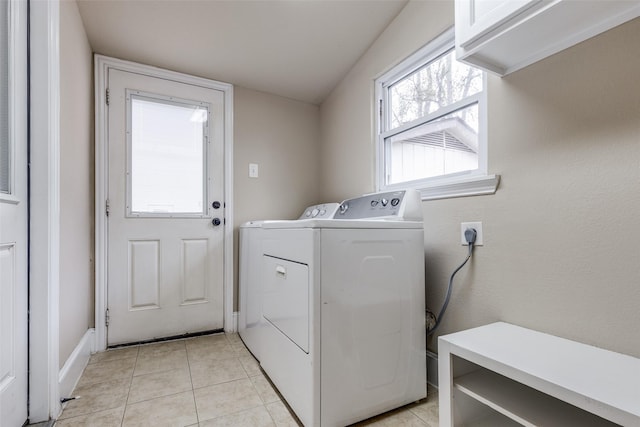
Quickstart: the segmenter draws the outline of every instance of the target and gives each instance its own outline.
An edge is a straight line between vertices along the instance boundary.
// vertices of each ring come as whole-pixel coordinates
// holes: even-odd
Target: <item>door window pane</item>
[[[8,11],[8,2],[4,0],[0,1],[0,193],[10,193],[11,189],[10,182],[10,170],[11,164],[10,159],[11,153],[10,148],[8,120],[9,100],[8,86],[9,60],[9,39],[8,34],[9,30]]]
[[[129,213],[133,215],[150,214],[157,216],[176,214],[198,214],[202,215],[206,213],[206,177],[205,173],[207,128],[209,111],[206,105],[193,105],[143,96],[130,95],[130,134],[128,140],[130,144],[130,176]]]

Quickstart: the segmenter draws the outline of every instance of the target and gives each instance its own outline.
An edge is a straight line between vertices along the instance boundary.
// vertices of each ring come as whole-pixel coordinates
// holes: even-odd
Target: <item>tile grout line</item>
[[[133,379],[137,365],[140,352],[140,347],[136,346],[138,350],[136,353],[136,358],[129,382],[129,386],[127,392],[127,396],[126,396],[124,408],[120,425],[121,427],[124,425],[124,421],[127,410],[132,384]]]
[[[261,404],[249,408],[245,408],[234,412],[222,415],[209,419],[202,421],[208,421],[218,419],[220,418],[238,414],[243,412],[262,407],[266,410],[270,418],[273,422],[274,426],[277,426],[277,424],[266,407],[266,405],[260,394],[256,388],[252,380],[251,382],[251,377],[242,363],[239,356],[233,347],[233,343],[229,339],[227,334],[225,332],[225,336],[227,343],[231,348],[234,353],[233,359],[236,359],[241,366],[247,377],[246,378],[236,379],[225,381],[207,386],[200,387],[199,389],[218,385],[225,384],[237,381],[249,380],[250,384],[260,400]],[[198,419],[200,423],[200,421],[198,413]],[[195,394],[195,389],[194,390],[194,396]]]
[[[191,361],[189,356],[189,352],[188,348],[186,339],[184,343],[185,345],[185,349],[187,360],[188,372],[189,370],[189,376],[193,401],[196,415],[197,424],[199,427],[200,421],[200,417],[195,397],[195,389],[193,385],[193,379],[191,369]]]
[[[58,418],[59,421],[66,420],[71,420],[75,418],[81,417],[85,417],[93,415],[102,412],[117,409],[118,406],[115,407],[103,408],[102,409],[94,410],[90,412],[82,413],[76,415],[68,418]],[[124,357],[110,360],[97,361],[93,363],[88,363],[82,373],[78,383],[79,384],[84,376],[86,375],[86,368],[92,365],[99,365],[105,363],[117,362],[128,359],[133,359],[134,357]],[[81,387],[95,387],[101,384],[113,381],[123,380],[127,377],[119,379],[107,379],[94,383],[86,384]],[[73,394],[77,394],[77,383],[73,390]],[[68,405],[66,403],[63,409],[61,415],[63,415]],[[86,402],[82,401],[81,407],[85,407],[85,403]],[[135,358],[137,359],[137,351]],[[134,370],[135,368],[135,362],[134,364]],[[129,386],[129,388],[131,384],[131,380]]]
[[[257,394],[262,403],[262,406],[269,416],[274,426],[277,427],[278,425],[277,421],[267,407],[267,404],[263,398],[260,394],[255,384],[251,379],[252,378],[248,373],[240,360],[240,356],[236,356],[239,362],[245,371],[249,378],[249,380]],[[240,339],[244,348],[248,350],[244,342]],[[262,375],[266,378],[263,373],[260,367],[260,375]],[[271,387],[271,384],[267,378],[267,381]],[[251,353],[251,357],[255,358]],[[275,403],[274,401],[270,403]]]
[[[269,416],[272,421],[273,425],[277,427],[277,423],[270,411],[268,410],[267,405],[267,404],[257,389],[256,384],[252,381],[250,376],[249,379],[254,389],[258,395],[262,403],[262,406]],[[273,403],[275,402],[270,402]]]

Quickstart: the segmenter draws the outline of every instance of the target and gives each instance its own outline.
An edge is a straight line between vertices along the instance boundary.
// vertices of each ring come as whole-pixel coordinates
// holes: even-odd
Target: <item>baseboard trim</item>
[[[59,372],[59,391],[61,398],[69,397],[79,380],[83,372],[89,361],[91,354],[95,348],[95,329],[90,328],[86,332]]]
[[[225,332],[230,333],[234,333],[238,331],[239,316],[239,312],[235,311],[237,312],[233,312],[232,319],[232,325],[229,326],[225,325]]]

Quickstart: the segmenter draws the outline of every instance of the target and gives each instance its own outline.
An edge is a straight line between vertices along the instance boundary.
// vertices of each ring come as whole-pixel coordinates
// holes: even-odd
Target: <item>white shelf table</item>
[[[439,337],[439,402],[440,426],[593,426],[640,426],[640,359],[501,322]]]

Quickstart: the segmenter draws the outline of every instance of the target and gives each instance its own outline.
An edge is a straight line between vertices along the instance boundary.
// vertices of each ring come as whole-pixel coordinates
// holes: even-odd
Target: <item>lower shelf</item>
[[[520,424],[510,419],[505,417],[500,414],[494,413],[483,418],[465,424],[465,427],[520,427]]]
[[[561,426],[578,425],[582,427],[617,426],[613,423],[588,412],[484,368],[481,368],[473,372],[454,379],[454,388],[458,391],[483,404],[501,414],[500,418],[505,421],[504,416],[520,425],[528,426],[555,425]],[[484,426],[489,425],[515,425],[512,423],[506,424],[502,421],[498,424],[492,419],[487,425],[486,419],[482,419],[472,425]]]

